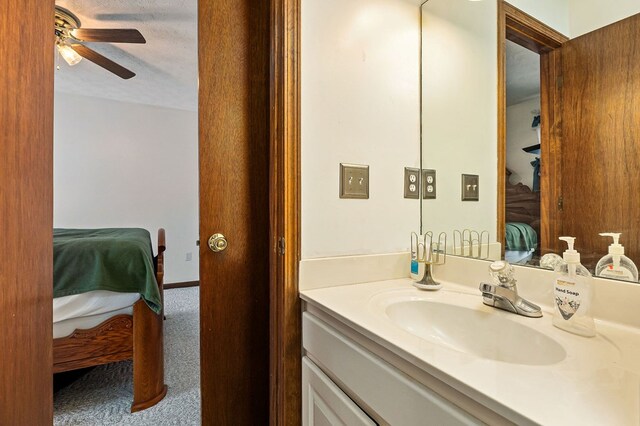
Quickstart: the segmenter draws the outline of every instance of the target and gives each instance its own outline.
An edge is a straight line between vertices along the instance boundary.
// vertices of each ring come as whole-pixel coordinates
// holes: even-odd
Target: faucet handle
[[[495,284],[503,287],[507,287],[515,291],[516,287],[515,271],[512,265],[505,261],[497,261],[491,263],[489,267],[490,276],[491,276]]]

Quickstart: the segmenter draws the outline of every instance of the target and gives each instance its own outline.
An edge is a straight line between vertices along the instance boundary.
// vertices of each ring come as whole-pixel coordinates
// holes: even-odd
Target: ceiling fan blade
[[[136,74],[89,48],[81,44],[72,44],[70,47],[79,54],[79,55],[113,73],[124,79],[129,79],[135,76]]]
[[[146,41],[142,34],[136,29],[90,29],[78,28],[70,31],[69,34],[75,39],[79,41],[92,42],[130,43],[135,43],[144,44]]]

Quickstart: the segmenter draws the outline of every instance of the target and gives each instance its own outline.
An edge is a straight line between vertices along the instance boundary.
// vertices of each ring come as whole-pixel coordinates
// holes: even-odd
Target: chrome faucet
[[[484,304],[490,306],[524,316],[538,318],[543,316],[540,307],[524,299],[517,294],[517,290],[513,267],[507,262],[503,261],[493,262],[490,266],[490,274],[494,282],[493,284],[485,283],[481,283],[479,288],[482,293]]]

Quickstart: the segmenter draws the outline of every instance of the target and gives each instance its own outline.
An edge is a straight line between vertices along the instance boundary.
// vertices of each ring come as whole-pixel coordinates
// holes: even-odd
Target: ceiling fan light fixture
[[[70,66],[76,65],[84,58],[123,79],[129,79],[135,76],[136,74],[102,55],[82,43],[84,42],[125,43],[146,44],[144,36],[136,29],[108,28],[89,29],[81,27],[81,23],[77,16],[68,10],[59,6],[55,6],[54,32],[56,39],[56,45],[59,53]]]
[[[64,43],[58,43],[57,45],[58,51],[65,61],[71,66],[77,65],[83,58],[68,45]]]

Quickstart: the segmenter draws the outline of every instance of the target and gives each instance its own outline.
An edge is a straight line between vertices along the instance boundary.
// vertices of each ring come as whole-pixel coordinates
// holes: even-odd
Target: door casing
[[[271,374],[270,425],[301,425],[302,396],[301,359],[302,355],[301,308],[298,287],[298,267],[301,256],[300,231],[301,224],[300,113],[300,46],[301,0],[271,0],[271,56],[272,60],[271,77],[271,157],[270,190],[272,214],[270,239],[271,245],[271,327],[270,370]]]
[[[266,367],[260,382],[261,389],[253,393],[255,383],[243,382],[241,395],[260,396],[268,401],[255,403],[261,412],[251,419],[280,425],[300,423],[300,313],[297,283],[298,276],[300,211],[299,160],[299,30],[300,0],[272,0],[264,6],[258,0],[247,0],[242,4],[229,0],[200,2],[199,48],[206,72],[200,73],[201,107],[217,109],[211,115],[227,114],[222,117],[200,116],[200,128],[215,123],[224,127],[237,125],[237,119],[251,120],[255,117],[244,116],[251,108],[232,111],[224,105],[225,95],[234,97],[232,79],[213,87],[208,80],[216,77],[210,61],[226,59],[237,65],[235,59],[213,51],[201,52],[211,46],[214,34],[223,52],[253,55],[263,79],[245,81],[259,97],[244,100],[260,111],[260,146],[268,158],[258,170],[246,168],[246,181],[254,184],[253,193],[263,189],[268,195],[263,216],[244,222],[258,239],[266,261],[260,260],[260,281],[269,287],[242,291],[250,297],[260,294],[258,308],[267,326],[246,323],[238,329],[248,337],[257,326],[261,328],[260,365]],[[52,424],[52,315],[53,141],[54,42],[51,32],[54,0],[6,0],[0,7],[0,25],[7,28],[20,21],[30,30],[16,40],[0,45],[1,57],[21,59],[6,63],[0,70],[0,87],[3,98],[0,108],[0,127],[3,131],[0,161],[0,214],[2,221],[0,317],[3,350],[0,354],[0,364],[12,366],[1,371],[0,413],[3,424]],[[214,399],[206,390],[203,394],[203,422],[220,424]],[[219,408],[239,413],[255,402],[236,398],[237,405],[230,407],[231,398],[223,398]],[[255,141],[239,133],[227,132],[227,137],[240,137],[241,149],[251,150]],[[216,13],[236,18],[217,27],[210,24]],[[204,386],[217,379],[205,365]],[[250,23],[258,23],[263,35],[251,34]],[[226,363],[238,354],[227,350],[221,360]],[[253,38],[259,46],[234,38],[239,35]],[[212,310],[214,306],[203,303],[204,311]],[[207,182],[216,183],[212,173]],[[230,395],[237,389],[224,388]],[[240,372],[241,378],[254,377]],[[251,257],[244,260],[251,265]],[[238,424],[235,418],[228,421]]]

